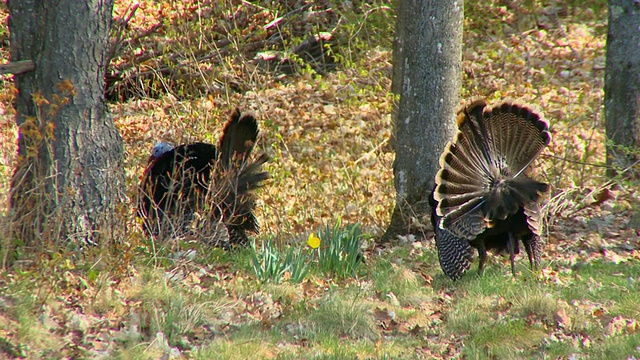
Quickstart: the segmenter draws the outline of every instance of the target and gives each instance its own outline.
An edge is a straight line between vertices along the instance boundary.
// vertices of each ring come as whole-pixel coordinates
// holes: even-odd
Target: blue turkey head
[[[166,153],[173,150],[174,146],[166,142],[160,142],[153,146],[153,148],[150,156],[150,160],[156,159],[160,157]]]

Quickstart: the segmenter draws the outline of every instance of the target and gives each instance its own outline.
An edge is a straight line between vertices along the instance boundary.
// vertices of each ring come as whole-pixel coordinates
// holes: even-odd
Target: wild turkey
[[[506,251],[510,256],[512,273],[515,278],[514,255],[519,253],[519,239],[523,244],[532,268],[539,266],[541,251],[539,235],[539,208],[537,202],[542,194],[548,190],[548,185],[530,178],[524,174],[535,158],[551,142],[548,126],[542,115],[523,103],[504,101],[492,107],[488,106],[484,100],[476,100],[459,112],[457,117],[458,129],[453,141],[448,143],[440,159],[440,169],[435,178],[436,185],[431,194],[430,201],[433,209],[432,218],[440,263],[445,274],[454,280],[458,279],[469,269],[474,247],[479,251],[479,273],[482,274],[487,256],[487,250],[498,252]]]
[[[250,155],[258,135],[258,127],[256,119],[250,115],[242,116],[237,108],[225,126],[218,146],[201,142],[186,144],[174,147],[167,143],[160,143],[154,146],[141,181],[138,205],[138,214],[143,220],[145,233],[158,237],[176,236],[193,231],[193,224],[209,238],[215,237],[207,241],[225,246],[229,243],[243,245],[247,243],[247,232],[259,233],[259,226],[253,211],[255,204],[254,190],[260,186],[269,176],[267,172],[261,171],[261,166],[269,159],[264,153],[254,161],[249,160]],[[224,225],[225,234],[220,232],[220,224]],[[204,232],[202,223],[207,224]]]

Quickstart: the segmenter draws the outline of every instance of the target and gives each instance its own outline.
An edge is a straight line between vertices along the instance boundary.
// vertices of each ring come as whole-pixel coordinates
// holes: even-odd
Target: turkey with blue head
[[[458,279],[469,269],[474,247],[479,253],[479,273],[483,272],[488,250],[509,253],[512,273],[515,277],[515,254],[519,253],[519,244],[522,242],[532,268],[539,266],[541,254],[539,200],[541,195],[548,190],[548,185],[527,176],[528,169],[536,157],[551,142],[548,125],[542,114],[523,103],[507,100],[489,107],[484,100],[476,100],[458,112],[458,130],[453,141],[448,143],[440,158],[440,169],[435,178],[436,185],[429,198],[432,209],[432,220],[440,263],[445,274],[454,280]]]
[[[142,218],[144,231],[149,235],[164,239],[189,234],[199,237],[211,244],[223,246],[248,244],[247,232],[259,233],[259,226],[254,211],[256,198],[254,192],[270,175],[262,170],[262,165],[269,159],[265,153],[252,160],[250,156],[258,135],[258,123],[253,115],[242,115],[237,108],[224,128],[218,146],[202,142],[197,142],[176,146],[163,142],[156,144],[153,148],[141,181],[138,205],[138,216]]]

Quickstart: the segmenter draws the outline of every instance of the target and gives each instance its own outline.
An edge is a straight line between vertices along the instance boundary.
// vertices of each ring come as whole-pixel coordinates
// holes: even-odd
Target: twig
[[[591,166],[596,167],[611,168],[611,166],[605,164],[601,164],[591,163],[582,161],[567,159],[569,158],[554,155],[546,154],[541,154],[540,157],[548,158],[552,158],[576,164]]]
[[[267,30],[277,25],[285,19],[289,17],[297,12],[300,12],[306,10],[309,6],[310,8],[311,4],[305,4],[305,5],[297,9],[295,9],[275,19],[264,26],[264,30]]]
[[[113,41],[109,50],[107,64],[114,58],[116,54],[122,47],[123,42],[122,41],[122,37],[126,26],[130,21],[141,4],[137,2],[133,4],[133,9],[131,3],[125,12],[126,17],[118,23],[119,28],[116,35],[116,39]]]

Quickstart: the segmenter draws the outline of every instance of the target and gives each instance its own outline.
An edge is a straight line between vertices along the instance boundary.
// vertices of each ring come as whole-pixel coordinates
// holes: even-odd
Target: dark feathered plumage
[[[529,178],[525,172],[534,159],[550,142],[548,126],[542,115],[526,105],[510,101],[504,101],[491,108],[482,100],[477,100],[458,113],[458,131],[453,141],[448,143],[440,159],[440,169],[436,177],[436,185],[429,199],[433,208],[432,221],[435,231],[436,244],[442,269],[451,279],[458,279],[468,270],[472,256],[472,247],[477,249],[480,257],[479,272],[482,273],[486,259],[487,250],[505,251],[510,254],[512,272],[515,277],[514,255],[519,253],[519,239],[523,243],[532,267],[537,267],[540,259],[539,222],[539,211],[537,202],[541,194],[547,191],[548,185]]]
[[[255,198],[253,192],[269,175],[261,170],[261,166],[269,159],[265,154],[250,162],[250,155],[258,135],[258,125],[256,119],[250,115],[242,116],[237,108],[225,126],[218,147],[211,144],[199,142],[181,145],[174,148],[166,143],[157,144],[154,148],[140,185],[141,191],[138,206],[138,214],[144,221],[144,230],[149,234],[162,237],[179,235],[192,230],[195,222],[200,234],[217,243],[247,244],[247,232],[259,232],[259,226],[254,214]],[[225,225],[221,232],[220,224]]]

